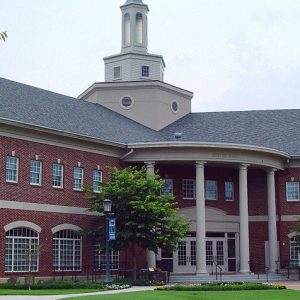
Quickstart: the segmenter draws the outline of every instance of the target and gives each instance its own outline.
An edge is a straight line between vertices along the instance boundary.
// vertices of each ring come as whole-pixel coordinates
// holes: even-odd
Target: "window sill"
[[[59,187],[53,186],[51,187],[55,190],[61,191],[65,189],[63,187]]]
[[[4,183],[11,185],[18,185],[19,184],[18,181],[7,181]]]
[[[39,188],[43,186],[40,184],[30,184],[30,186],[34,188]]]
[[[300,200],[298,199],[294,199],[296,200],[285,200],[288,202],[299,202]]]

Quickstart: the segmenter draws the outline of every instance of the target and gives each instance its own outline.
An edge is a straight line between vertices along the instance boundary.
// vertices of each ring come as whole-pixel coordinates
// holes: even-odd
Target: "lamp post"
[[[110,265],[109,248],[109,216],[111,212],[112,203],[110,199],[104,199],[103,202],[104,212],[106,216],[106,246],[105,259],[106,271],[105,276],[104,283],[109,285],[112,284],[112,281],[110,269]]]

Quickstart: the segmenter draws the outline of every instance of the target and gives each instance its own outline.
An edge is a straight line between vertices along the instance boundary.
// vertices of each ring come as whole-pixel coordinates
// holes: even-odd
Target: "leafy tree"
[[[2,32],[0,32],[0,40],[6,41],[4,40],[6,40],[8,36],[6,31]]]
[[[88,197],[93,206],[92,210],[103,212],[102,200],[105,198],[112,200],[112,209],[117,220],[116,239],[113,244],[114,249],[122,250],[131,249],[132,255],[132,266],[134,271],[133,276],[136,280],[136,273],[137,263],[136,259],[140,252],[146,249],[157,252],[159,248],[163,248],[172,251],[176,250],[177,245],[187,234],[190,228],[190,224],[181,217],[177,216],[177,205],[172,194],[165,195],[161,193],[164,183],[158,174],[148,177],[145,168],[138,169],[133,167],[122,169],[112,168],[111,179],[108,184],[102,184],[102,194],[93,194]],[[101,245],[105,244],[105,227],[104,216],[100,216],[99,229],[102,233],[101,237]]]

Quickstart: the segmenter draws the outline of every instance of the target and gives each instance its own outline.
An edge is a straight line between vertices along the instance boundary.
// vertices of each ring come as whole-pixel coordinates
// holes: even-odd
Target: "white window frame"
[[[66,229],[55,232],[53,235],[52,245],[53,255],[53,270],[58,271],[78,271],[78,272],[82,270],[82,237],[77,238],[77,237],[73,238],[59,237],[65,232],[70,232],[73,234],[80,235],[77,231],[69,229]],[[63,256],[62,249],[63,244],[64,246],[64,241],[71,241],[72,243],[72,259],[73,263],[71,269],[71,266],[62,266],[62,265],[61,261]],[[80,253],[79,264],[79,268],[74,270],[74,266],[76,266],[76,242],[78,242],[79,240]],[[56,260],[55,256],[57,253],[57,265],[55,265]],[[57,248],[54,247],[57,246]]]
[[[101,184],[103,179],[103,172],[100,170],[93,170],[93,192],[96,193],[101,193],[101,185],[99,185],[99,183]],[[95,175],[96,173],[100,174],[100,181],[96,181],[95,179]]]
[[[297,235],[293,235],[290,239],[290,261],[295,263],[292,265],[296,265],[299,266],[300,262],[299,258],[300,250],[299,242],[294,240],[297,238]],[[292,253],[295,252],[297,253]],[[298,253],[297,251],[298,249]]]
[[[6,182],[11,183],[18,183],[19,175],[19,158],[14,156],[6,156],[5,161],[5,176]],[[14,169],[8,168],[8,161],[6,160],[11,159],[12,159],[16,161],[16,168]],[[7,179],[7,172],[8,170],[12,170],[13,174],[15,174],[16,180],[13,180]]]
[[[210,201],[216,201],[218,198],[218,182],[215,180],[205,180],[205,200]],[[210,182],[214,182],[215,184],[216,189],[215,192],[215,198],[209,197],[208,194],[208,183]]]
[[[122,70],[121,66],[114,66],[113,69],[113,78],[114,80],[118,80],[122,78],[121,74]],[[119,68],[120,72],[119,71],[119,76],[117,77],[115,77],[115,69],[116,69]]]
[[[150,76],[150,66],[146,65],[142,65],[141,68],[141,77],[145,78],[149,78]],[[142,75],[144,74],[143,70],[144,71],[144,68],[148,68],[146,69],[147,71],[145,73],[148,75]]]
[[[30,160],[30,185],[37,186],[41,186],[42,184],[42,162],[39,160]],[[39,163],[39,173],[35,172],[32,172],[31,167],[32,167],[31,163]],[[38,174],[39,183],[37,183],[31,182],[31,177],[32,179],[31,175],[32,173],[37,174]]]
[[[23,260],[24,259],[20,258],[16,260],[16,255],[22,256],[26,255],[22,253],[24,242],[25,241],[29,241],[29,245],[31,249],[32,241],[36,241],[33,244],[37,246],[38,248],[39,244],[39,232],[36,231],[31,228],[23,227],[16,227],[6,231],[6,234],[11,231],[21,232],[25,230],[34,232],[37,236],[38,237],[28,236],[15,235],[9,236],[5,236],[5,260],[4,265],[5,273],[21,273],[38,272],[39,270],[39,254],[37,249],[36,258],[36,268],[32,268],[33,266],[29,267],[30,265],[22,264],[24,265],[15,265],[16,261],[22,262]],[[11,241],[11,269],[13,270],[6,270],[7,262],[6,264],[7,254],[6,252],[9,238]],[[16,269],[21,266],[25,266],[29,269],[25,270]],[[30,261],[32,260],[28,259],[28,263],[32,262]],[[16,247],[19,245],[21,245],[21,248]],[[20,241],[23,241],[23,243],[20,243]]]
[[[84,169],[83,167],[79,167],[77,166],[73,168],[73,190],[77,191],[81,191],[83,190],[84,178]],[[76,177],[78,173],[77,174],[76,170],[81,170],[81,177]],[[77,181],[80,181],[80,186],[79,188],[79,184],[77,184]]]
[[[62,164],[58,163],[55,163],[52,165],[52,187],[58,189],[62,189],[64,186],[64,166]],[[54,182],[54,170],[54,166],[57,166],[55,165],[60,166],[61,173],[60,177],[60,181],[61,185],[60,186],[56,185],[53,184]],[[57,175],[55,175],[55,176],[59,176]]]
[[[95,266],[95,270],[105,270],[105,250],[103,249],[101,249],[100,244],[95,244],[94,260]],[[111,250],[109,254],[110,260],[110,270],[113,271],[119,270],[120,266],[120,252],[112,249]],[[116,264],[117,266],[117,268],[112,267]]]
[[[225,181],[224,188],[224,193],[225,201],[232,202],[234,201],[234,183],[231,181]],[[232,190],[232,198],[230,199],[226,197],[226,186],[227,184],[231,184]]]
[[[182,196],[184,200],[195,200],[196,198],[196,180],[194,179],[183,179],[182,182]],[[185,182],[189,182],[188,181],[193,183],[193,195],[192,199],[191,197],[185,197]]]
[[[299,202],[299,182],[289,181],[291,182],[286,182],[286,198],[287,202]],[[298,196],[297,200],[296,198],[294,199],[289,199],[288,187],[290,184],[297,185],[297,190]]]

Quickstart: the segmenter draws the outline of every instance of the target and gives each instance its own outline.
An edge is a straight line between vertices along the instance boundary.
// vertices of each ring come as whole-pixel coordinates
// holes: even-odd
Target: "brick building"
[[[79,230],[93,227],[95,215],[88,210],[89,205],[82,190],[82,185],[90,185],[98,192],[98,182],[108,182],[110,166],[138,165],[145,164],[149,175],[157,169],[165,181],[164,192],[173,192],[179,204],[179,213],[192,221],[192,231],[173,254],[162,250],[158,253],[148,252],[140,258],[139,267],[168,266],[175,273],[195,273],[199,275],[211,272],[214,261],[225,271],[246,273],[268,267],[272,273],[286,265],[299,263],[299,251],[292,228],[300,214],[299,184],[300,180],[300,110],[249,111],[239,112],[191,113],[192,92],[163,82],[165,64],[162,56],[147,53],[147,20],[148,6],[140,0],[128,0],[122,7],[122,53],[104,58],[106,82],[93,84],[76,99],[0,78],[0,206],[1,210],[0,229],[0,278],[26,275],[30,270],[25,248],[39,244],[43,247],[40,256],[32,258],[31,271],[39,277],[51,276],[54,271],[74,269],[80,274],[84,266],[102,264],[103,255],[92,242],[78,234]],[[121,260],[126,264],[131,253],[120,253],[112,252],[112,267],[117,269]]]

